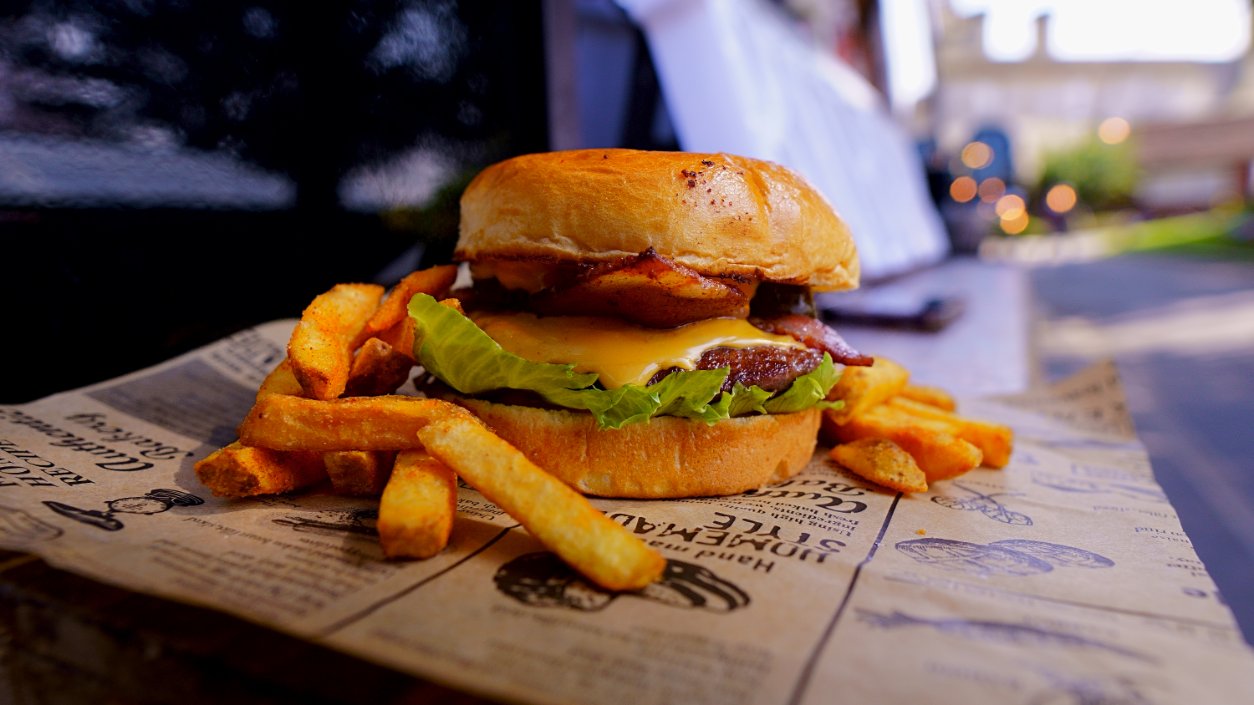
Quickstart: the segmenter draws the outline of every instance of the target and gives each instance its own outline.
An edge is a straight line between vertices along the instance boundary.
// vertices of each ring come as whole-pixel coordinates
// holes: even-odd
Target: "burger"
[[[465,406],[540,466],[585,494],[610,497],[665,498],[734,494],[780,481],[800,472],[814,453],[822,409],[841,404],[829,395],[844,366],[872,364],[814,315],[812,292],[856,288],[859,276],[856,248],[845,224],[825,199],[797,174],[775,163],[725,154],[596,149],[522,155],[487,167],[472,180],[462,195],[455,259],[468,265],[471,284],[453,291],[458,303],[416,295],[408,308],[416,323],[415,354],[424,371],[417,382],[424,392]]]

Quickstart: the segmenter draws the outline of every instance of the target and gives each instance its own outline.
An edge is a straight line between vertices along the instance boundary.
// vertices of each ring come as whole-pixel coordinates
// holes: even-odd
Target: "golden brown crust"
[[[846,226],[825,199],[794,172],[770,162],[731,155],[606,149],[531,154],[509,159],[486,168],[469,184],[461,199],[461,229],[455,257],[469,261],[487,257],[509,259],[553,258],[604,261],[637,254],[651,247],[672,260],[706,274],[741,275],[774,282],[807,285],[819,290],[851,289],[858,286],[859,268],[855,245]]]
[[[820,415],[819,410],[735,418],[712,425],[674,417],[657,417],[646,423],[631,424],[615,430],[598,430],[591,414],[493,403],[480,400],[454,398],[542,468],[585,494],[608,497],[665,498],[729,495],[779,482],[801,471],[810,460],[815,448]]]

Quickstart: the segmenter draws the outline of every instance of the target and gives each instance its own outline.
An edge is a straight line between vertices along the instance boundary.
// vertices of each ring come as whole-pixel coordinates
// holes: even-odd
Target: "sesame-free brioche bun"
[[[730,495],[780,482],[800,472],[809,462],[815,450],[821,410],[731,418],[711,425],[677,417],[656,417],[645,423],[628,424],[619,429],[599,430],[591,414],[495,403],[476,399],[449,397],[474,413],[501,437],[519,449],[534,463],[584,494],[608,497],[645,498],[670,498]]]
[[[856,249],[848,228],[824,197],[793,172],[775,163],[732,155],[614,149],[595,149],[542,153],[515,157],[488,167],[475,177],[462,195],[460,235],[454,256],[461,261],[504,260],[575,260],[591,263],[616,260],[654,248],[661,255],[703,274],[743,276],[763,281],[808,286],[816,290],[844,290],[858,287],[859,269]]]

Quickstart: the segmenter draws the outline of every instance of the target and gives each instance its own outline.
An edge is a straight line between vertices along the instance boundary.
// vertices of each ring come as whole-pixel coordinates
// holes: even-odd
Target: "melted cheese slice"
[[[574,365],[577,372],[594,372],[600,375],[599,380],[606,388],[616,388],[628,384],[645,385],[657,371],[674,367],[692,371],[705,350],[716,347],[742,348],[765,345],[798,348],[805,347],[792,338],[763,332],[742,319],[728,318],[707,319],[671,329],[658,329],[636,326],[614,319],[578,316],[539,317],[526,313],[479,313],[472,317],[479,327],[506,350],[531,361]]]

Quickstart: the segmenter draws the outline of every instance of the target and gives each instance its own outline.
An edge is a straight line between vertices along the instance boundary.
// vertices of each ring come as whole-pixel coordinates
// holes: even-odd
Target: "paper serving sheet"
[[[1013,397],[962,400],[961,412],[1013,425],[1017,448],[1007,469],[978,470],[915,497],[883,491],[832,466],[820,448],[807,471],[786,483],[733,497],[674,501],[593,500],[598,507],[661,551],[669,559],[665,580],[639,594],[609,594],[592,587],[539,547],[513,520],[469,487],[461,487],[452,543],[441,555],[427,561],[384,561],[373,529],[377,502],[314,493],[250,500],[218,500],[196,482],[192,463],[232,440],[264,374],[280,360],[293,322],[277,320],[151,369],[21,406],[0,406],[0,546],[36,554],[58,567],[121,587],[222,610],[422,677],[484,696],[528,703],[792,703],[945,701],[975,703],[1239,703],[1254,695],[1254,658],[1164,495],[1131,428],[1114,367],[1098,365],[1056,386]]]

